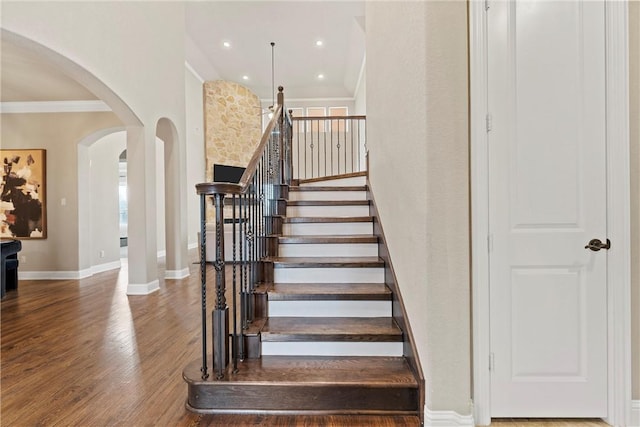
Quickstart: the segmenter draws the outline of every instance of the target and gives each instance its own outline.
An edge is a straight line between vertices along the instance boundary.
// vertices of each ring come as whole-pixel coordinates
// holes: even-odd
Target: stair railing
[[[355,115],[348,116],[292,117],[293,125],[293,140],[292,147],[293,175],[294,179],[306,179],[358,172],[366,170],[366,116]]]
[[[202,380],[209,378],[207,355],[207,266],[212,263],[215,270],[215,304],[212,313],[212,367],[216,379],[223,379],[231,357],[233,361],[233,373],[238,371],[238,362],[249,356],[246,333],[254,319],[257,310],[255,293],[257,285],[273,276],[266,258],[277,254],[277,234],[281,234],[282,222],[280,215],[283,206],[277,202],[285,196],[292,177],[291,152],[291,120],[284,108],[283,88],[279,87],[273,118],[269,122],[255,151],[238,184],[214,182],[196,184],[196,190],[200,198],[201,225],[200,230],[201,319],[202,327]],[[207,263],[206,242],[206,198],[211,198],[215,206],[215,261]],[[231,315],[228,307],[225,247],[225,212],[230,210],[232,244]]]

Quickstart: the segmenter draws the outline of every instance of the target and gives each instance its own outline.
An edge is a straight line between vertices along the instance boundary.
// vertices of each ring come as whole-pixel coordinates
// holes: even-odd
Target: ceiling
[[[97,100],[96,96],[74,80],[63,73],[55,66],[40,58],[29,51],[3,39],[0,59],[1,65],[0,102],[27,102]]]
[[[187,33],[185,43],[186,60],[195,72],[205,80],[223,79],[245,85],[266,102],[273,97],[272,76],[276,87],[283,85],[287,99],[328,98],[352,98],[357,86],[365,54],[364,17],[364,1],[226,1],[186,2],[185,15]],[[52,65],[45,62],[33,54],[3,40],[1,56],[1,77],[0,102],[59,101],[95,100],[96,96]],[[274,53],[274,74],[272,75],[272,51],[271,42],[275,42]],[[321,47],[315,45],[319,39],[324,43]],[[225,41],[230,43],[230,47],[222,46]],[[323,80],[317,77],[323,73]]]

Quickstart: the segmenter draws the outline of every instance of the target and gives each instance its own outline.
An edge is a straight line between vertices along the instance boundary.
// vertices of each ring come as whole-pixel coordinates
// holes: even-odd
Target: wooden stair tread
[[[357,205],[361,206],[370,204],[370,200],[290,200],[286,202],[288,206],[353,206]]]
[[[334,356],[264,356],[259,359],[246,359],[240,362],[238,371],[234,373],[229,369],[224,378],[218,381],[199,381],[209,383],[214,386],[232,383],[242,384],[319,385],[360,385],[394,387],[406,386],[411,387],[419,387],[416,381],[403,357]],[[200,378],[200,372],[201,360],[196,360],[188,365],[185,370],[185,374],[193,378]]]
[[[369,174],[366,170],[361,172],[356,172],[341,174],[322,177],[309,178],[303,179],[299,179],[298,182],[300,184],[320,182],[347,178],[360,177],[365,177]]]
[[[274,268],[320,268],[343,267],[361,268],[372,267],[384,267],[384,260],[376,256],[370,256],[368,257],[274,257],[266,259],[274,264]]]
[[[335,414],[416,415],[420,413],[420,389],[406,361],[401,357],[264,356],[259,359],[246,359],[238,363],[238,370],[234,373],[232,363],[226,368],[223,378],[217,380],[211,371],[207,379],[202,379],[200,369],[202,360],[196,360],[187,365],[182,374],[188,386],[187,409],[200,413],[248,413]]]
[[[335,223],[358,222],[369,222],[373,221],[373,217],[369,216],[353,216],[349,217],[284,217],[283,219],[284,223]]]
[[[335,243],[378,243],[378,237],[373,235],[293,235],[291,236],[279,236],[279,243],[286,244],[312,244]]]
[[[402,341],[402,332],[392,318],[388,317],[269,317],[266,322],[261,333],[261,341],[341,341],[364,342],[395,342]]]
[[[321,300],[390,300],[392,295],[390,290],[384,283],[276,283],[270,286],[268,292],[269,301]]]
[[[369,189],[365,184],[361,186],[293,186],[289,187],[289,191],[307,191],[311,192],[326,191],[366,191]]]

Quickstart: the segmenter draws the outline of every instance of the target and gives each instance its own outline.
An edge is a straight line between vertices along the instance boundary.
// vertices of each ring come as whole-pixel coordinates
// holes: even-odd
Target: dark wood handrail
[[[258,163],[271,136],[273,129],[280,118],[282,112],[283,92],[282,94],[283,87],[280,85],[278,96],[278,105],[274,112],[274,114],[262,136],[262,138],[240,180],[239,183],[245,193],[255,173]]]
[[[255,174],[257,166],[260,160],[266,146],[269,141],[272,132],[281,116],[282,112],[284,98],[282,85],[280,86],[277,100],[278,104],[270,121],[262,135],[260,142],[256,148],[251,159],[248,164],[238,184],[223,182],[209,182],[196,184],[196,190],[198,195],[231,194],[242,194],[246,193]]]
[[[325,120],[354,119],[352,120],[359,119],[366,119],[366,115],[352,115],[348,116],[302,116],[298,117],[293,115],[291,119],[300,121],[305,120]]]

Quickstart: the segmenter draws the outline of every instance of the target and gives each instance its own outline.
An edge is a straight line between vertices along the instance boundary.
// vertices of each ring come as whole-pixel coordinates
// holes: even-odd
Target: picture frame
[[[47,235],[46,206],[46,149],[0,149],[0,158],[2,162],[2,170],[0,178],[0,236],[4,239],[46,239]]]

